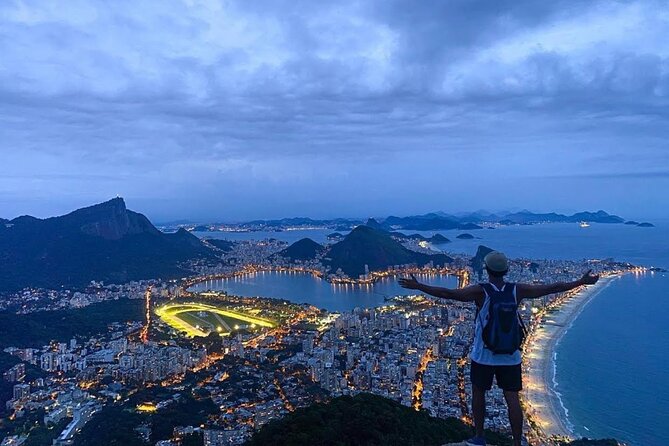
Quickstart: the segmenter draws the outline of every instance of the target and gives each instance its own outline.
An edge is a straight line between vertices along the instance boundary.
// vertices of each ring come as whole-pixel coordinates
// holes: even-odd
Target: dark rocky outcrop
[[[289,246],[289,247],[277,253],[278,256],[295,261],[305,261],[314,259],[324,251],[324,247],[316,242],[309,238],[304,238]]]
[[[186,273],[176,264],[192,258],[212,255],[210,250],[196,237],[183,229],[171,234],[164,234],[154,227],[144,215],[128,210],[122,198],[116,198],[110,201],[78,210],[64,216],[42,219],[26,216],[15,218],[4,225],[5,230],[0,231],[0,289],[7,291],[30,287],[80,287],[95,279],[118,283],[136,279],[179,277]]]
[[[369,218],[365,224],[367,226],[377,230],[382,230],[384,229],[380,223],[375,219],[373,218]]]
[[[482,275],[484,268],[484,259],[487,254],[493,251],[493,249],[483,245],[478,245],[477,251],[475,255],[471,260],[471,265],[472,269],[479,277]]]
[[[451,240],[440,234],[435,234],[428,240],[432,243],[437,244],[442,244],[449,243],[452,241]]]
[[[340,242],[333,245],[325,255],[323,262],[330,267],[331,272],[335,272],[338,268],[351,277],[356,278],[360,275],[365,273],[365,265],[367,265],[370,271],[386,270],[389,266],[411,264],[422,266],[432,261],[434,265],[444,265],[452,261],[451,257],[441,254],[429,255],[409,250],[393,239],[389,233],[375,229],[364,225],[355,228]]]

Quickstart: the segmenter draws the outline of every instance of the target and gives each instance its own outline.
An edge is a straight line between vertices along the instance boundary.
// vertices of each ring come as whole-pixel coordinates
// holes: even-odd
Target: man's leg
[[[483,439],[484,433],[484,427],[486,408],[486,400],[485,402],[486,391],[491,389],[494,376],[494,366],[484,365],[472,361],[470,371],[470,377],[472,385],[472,413],[476,434],[475,441],[471,444],[486,444]]]
[[[515,391],[506,391],[505,389],[504,394],[508,409],[508,414],[512,432],[514,444],[514,446],[521,446],[522,433],[523,427],[523,415],[519,398],[519,392]]]
[[[514,446],[521,446],[521,442],[523,437],[523,415],[519,397],[519,393],[522,389],[522,377],[521,364],[510,366],[498,366],[496,369],[496,380],[498,385],[504,392],[504,396],[507,404],[509,419],[514,440]]]
[[[472,412],[475,429],[475,433],[476,437],[484,437],[484,426],[486,407],[486,403],[485,399],[486,395],[486,390],[483,389],[472,383]]]

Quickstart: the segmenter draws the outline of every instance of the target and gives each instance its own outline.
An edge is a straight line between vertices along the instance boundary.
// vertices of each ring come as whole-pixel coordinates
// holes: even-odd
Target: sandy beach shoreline
[[[560,303],[553,306],[542,315],[542,323],[532,331],[523,355],[523,364],[525,375],[523,397],[525,411],[533,438],[537,440],[546,439],[552,437],[573,437],[572,428],[569,424],[559,393],[555,388],[555,351],[560,340],[587,304],[619,275],[603,277],[597,284],[582,289],[572,293]]]

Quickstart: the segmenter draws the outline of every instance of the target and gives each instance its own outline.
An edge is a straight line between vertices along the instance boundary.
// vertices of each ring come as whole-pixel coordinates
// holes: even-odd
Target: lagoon
[[[213,280],[199,283],[190,288],[191,291],[200,292],[210,290],[225,291],[230,294],[244,296],[278,298],[287,300],[297,303],[308,303],[323,309],[340,312],[352,310],[357,307],[362,308],[368,308],[380,306],[387,304],[386,299],[394,296],[416,294],[397,285],[397,278],[386,277],[370,285],[332,284],[311,274],[295,272],[264,271],[235,277],[228,279]],[[418,275],[420,280],[435,286],[457,287],[457,277],[448,275]]]

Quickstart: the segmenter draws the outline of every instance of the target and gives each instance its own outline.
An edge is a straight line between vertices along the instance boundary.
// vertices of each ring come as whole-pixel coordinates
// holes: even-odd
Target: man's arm
[[[403,278],[398,281],[403,288],[410,289],[415,289],[439,298],[449,299],[464,302],[471,302],[483,299],[484,295],[483,289],[478,285],[472,285],[464,288],[456,289],[452,289],[441,287],[435,287],[419,283],[412,273],[409,278]]]
[[[599,275],[593,275],[591,269],[578,280],[570,282],[559,282],[550,284],[540,285],[525,284],[519,283],[516,289],[518,300],[539,298],[551,294],[565,292],[583,285],[590,285],[595,283],[599,280]]]

